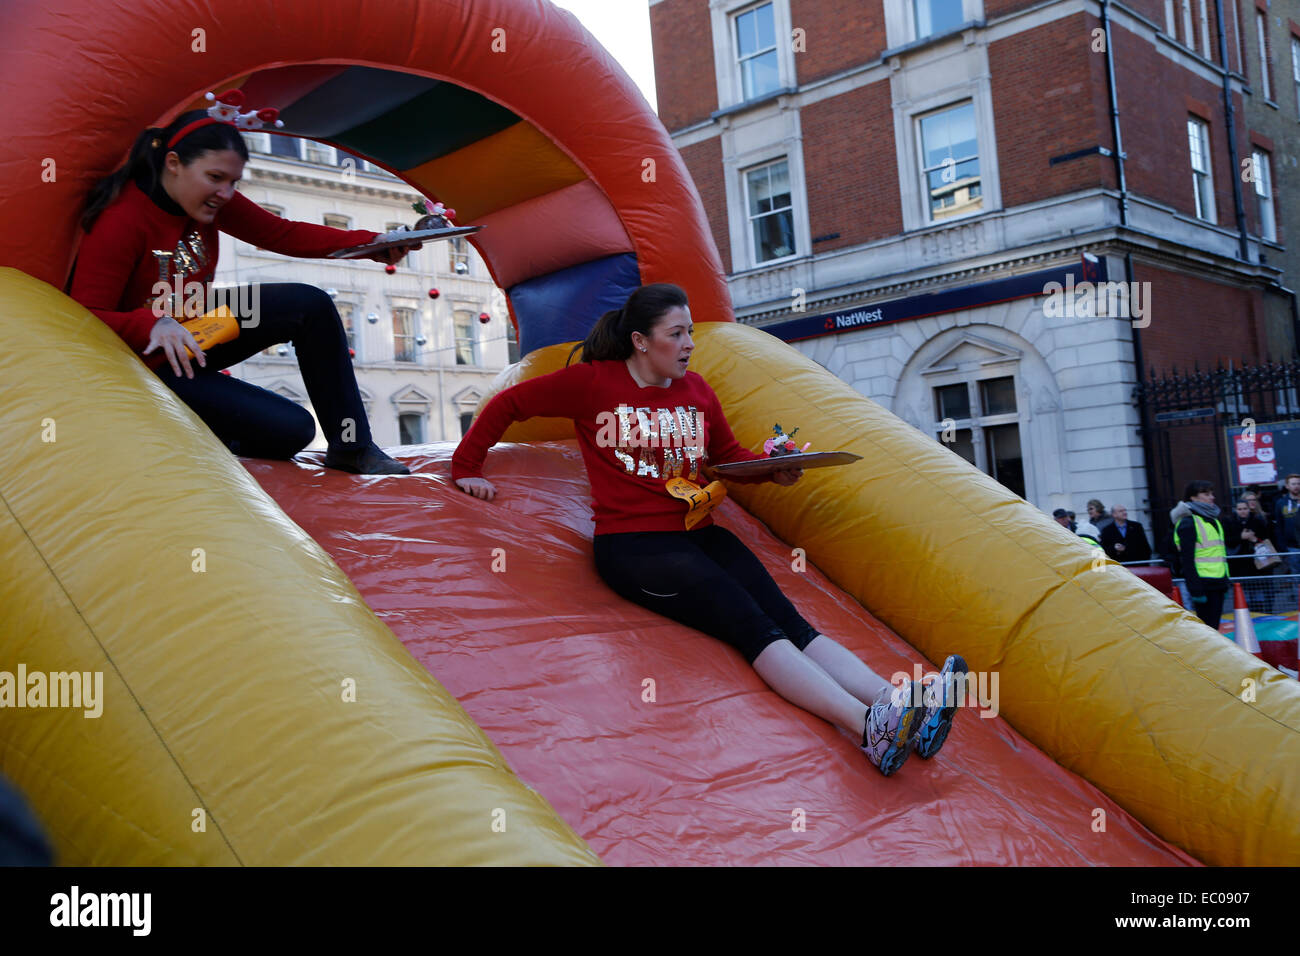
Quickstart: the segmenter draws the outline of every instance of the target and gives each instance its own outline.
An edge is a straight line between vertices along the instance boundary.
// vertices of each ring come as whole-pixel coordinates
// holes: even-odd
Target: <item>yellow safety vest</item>
[[[1221,527],[1217,521],[1203,519],[1198,515],[1192,514],[1197,533],[1196,545],[1194,551],[1195,572],[1200,578],[1228,578],[1226,550]],[[1177,527],[1174,533],[1175,546],[1181,548]]]

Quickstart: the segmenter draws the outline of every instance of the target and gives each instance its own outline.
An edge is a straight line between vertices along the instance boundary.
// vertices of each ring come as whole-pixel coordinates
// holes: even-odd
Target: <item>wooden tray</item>
[[[349,259],[365,257],[381,251],[427,241],[435,241],[474,233],[482,229],[482,226],[463,226],[440,229],[412,230],[397,238],[339,250],[329,254],[328,258]]]
[[[863,456],[843,451],[819,452],[772,457],[757,461],[749,461],[710,465],[710,469],[721,477],[745,477],[764,476],[778,471],[799,468],[814,468],[840,466],[859,460]]]

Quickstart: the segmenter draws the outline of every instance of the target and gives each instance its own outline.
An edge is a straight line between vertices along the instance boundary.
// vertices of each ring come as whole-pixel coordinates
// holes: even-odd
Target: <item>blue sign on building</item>
[[[1085,282],[1098,283],[1108,281],[1105,261],[1089,258],[1075,266],[1046,270],[892,301],[819,315],[802,317],[762,327],[765,331],[787,342],[809,339],[856,329],[884,325],[1024,298],[1044,295],[1051,283],[1072,287]]]

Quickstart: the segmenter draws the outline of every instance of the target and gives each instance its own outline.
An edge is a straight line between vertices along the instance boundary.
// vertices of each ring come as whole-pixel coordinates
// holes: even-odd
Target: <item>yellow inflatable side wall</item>
[[[808,471],[796,489],[732,483],[728,492],[934,663],[959,651],[975,672],[997,672],[1000,714],[1058,763],[1090,780],[1159,835],[1208,863],[1223,865],[1294,865],[1300,862],[1300,684],[1246,654],[1113,562],[1094,563],[1096,551],[1000,485],[777,339],[756,329],[729,323],[698,323],[692,365],[716,390],[738,440],[756,451],[778,421],[820,450],[849,450],[864,457],[849,467]],[[506,384],[563,366],[569,345],[534,352],[499,381]],[[554,419],[513,425],[505,440],[524,441],[573,436]],[[1090,814],[1079,825],[1096,826]]]
[[[332,560],[286,516],[196,418],[90,313],[49,286],[12,269],[0,269],[0,318],[13,333],[0,353],[0,608],[0,672],[38,674],[81,672],[93,699],[73,707],[6,707],[0,714],[0,768],[24,792],[54,840],[60,862],[70,864],[592,864],[600,861],[540,796],[521,782],[462,708],[408,653],[371,611]],[[26,688],[23,703],[34,704],[38,680]]]

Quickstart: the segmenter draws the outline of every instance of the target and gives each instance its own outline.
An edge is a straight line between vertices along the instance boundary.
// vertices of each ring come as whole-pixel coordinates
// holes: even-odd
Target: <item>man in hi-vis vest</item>
[[[1180,556],[1187,588],[1192,597],[1194,612],[1209,626],[1218,630],[1228,583],[1227,557],[1222,526],[1218,520],[1219,509],[1214,503],[1213,485],[1207,481],[1193,481],[1186,486],[1183,504],[1175,511],[1183,511],[1178,519],[1173,538]]]

